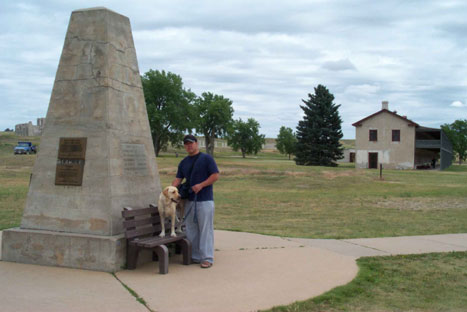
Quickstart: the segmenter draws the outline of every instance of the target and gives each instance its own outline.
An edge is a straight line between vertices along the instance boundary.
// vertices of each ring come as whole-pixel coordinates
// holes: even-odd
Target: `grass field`
[[[383,171],[383,180],[379,180],[379,172],[374,170],[357,170],[349,164],[333,168],[295,166],[294,162],[273,153],[264,153],[255,158],[240,159],[219,154],[216,158],[222,176],[215,186],[216,215],[215,220],[216,228],[221,229],[252,232],[271,235],[317,238],[349,238],[395,236],[452,233],[467,232],[467,166],[455,165],[447,171],[408,171],[389,170]],[[180,158],[175,158],[170,154],[159,157],[158,162],[162,184],[167,186],[173,178]]]
[[[11,227],[18,226],[20,222],[28,190],[29,180],[36,155],[13,155],[13,149],[19,141],[32,141],[35,145],[39,144],[39,137],[18,137],[11,133],[0,132],[0,230]]]
[[[359,272],[356,278],[348,284],[334,289],[322,295],[303,302],[297,302],[287,306],[272,308],[270,312],[315,311],[413,311],[467,311],[467,252],[454,252],[452,253],[436,253],[417,255],[361,258],[357,260]]]
[[[263,152],[254,157],[242,159],[239,153],[228,150],[217,150],[215,157],[221,172],[221,178],[215,185],[216,214],[215,219],[215,229],[252,232],[273,235],[313,238],[351,238],[456,233],[467,233],[467,165],[454,165],[446,171],[385,170],[381,181],[377,170],[357,170],[350,163],[334,168],[296,166],[284,156],[272,151]],[[361,258],[357,261],[360,268],[357,278],[347,285],[335,289],[319,297],[284,307],[277,307],[271,311],[466,311],[467,301],[467,252],[390,257]],[[28,189],[29,178],[36,155],[13,155],[13,147],[19,139],[12,134],[0,133],[0,230],[19,225]],[[179,151],[180,157],[176,158],[174,151],[162,153],[157,160],[162,186],[169,185],[175,175],[178,163],[185,152]],[[33,137],[29,139],[38,145],[39,139]]]
[[[216,204],[215,227],[220,229],[251,232],[272,235],[314,238],[354,238],[453,233],[467,232],[467,166],[454,165],[447,171],[384,170],[383,180],[379,180],[379,172],[375,170],[358,170],[348,163],[335,168],[296,166],[294,162],[276,152],[263,152],[254,157],[241,158],[239,153],[223,149],[215,155],[222,176],[215,186],[215,198]],[[19,138],[10,133],[0,133],[0,229],[19,225],[27,193],[30,175],[36,155],[13,155],[13,148]],[[175,175],[178,163],[182,156],[176,159],[174,151],[161,154],[157,159],[162,186],[169,185]],[[39,139],[33,137],[28,139],[39,145]],[[181,150],[180,155],[186,154]]]

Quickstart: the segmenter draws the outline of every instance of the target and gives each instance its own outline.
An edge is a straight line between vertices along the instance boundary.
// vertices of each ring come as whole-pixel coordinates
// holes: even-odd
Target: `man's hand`
[[[175,178],[172,183],[172,186],[177,187],[181,184],[182,179],[178,178]]]
[[[192,189],[194,192],[196,194],[203,189],[203,187],[201,183],[199,184],[197,184],[192,187]]]
[[[209,176],[208,179],[200,183],[193,186],[192,185],[192,189],[195,193],[196,194],[200,191],[205,187],[211,185],[218,180],[219,176],[219,173],[214,173]]]

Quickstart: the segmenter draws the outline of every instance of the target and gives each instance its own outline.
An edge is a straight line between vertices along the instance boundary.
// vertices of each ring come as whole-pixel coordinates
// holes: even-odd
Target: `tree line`
[[[189,89],[184,88],[181,76],[173,73],[151,69],[141,77],[153,142],[156,156],[169,145],[179,147],[186,133],[203,135],[207,153],[213,155],[216,138],[225,138],[234,151],[241,151],[243,158],[248,154],[257,154],[265,143],[265,135],[259,133],[260,125],[254,118],[250,118],[246,121],[233,119],[234,111],[231,100],[221,95],[205,92],[198,96]],[[339,141],[342,137],[341,122],[338,112],[339,105],[333,103],[334,96],[323,86],[319,85],[315,90],[315,94],[309,94],[309,100],[303,100],[305,105],[300,107],[305,111],[305,119],[299,122],[296,134],[289,128],[281,127],[276,143],[279,151],[289,156],[294,155],[296,163],[300,165],[318,165],[335,166],[335,160],[342,157],[342,148]]]
[[[156,156],[170,144],[176,147],[180,146],[185,133],[196,134],[204,136],[207,154],[213,155],[216,138],[226,138],[229,145],[236,151],[241,150],[243,158],[247,154],[257,154],[265,142],[265,136],[259,133],[260,124],[251,117],[246,122],[241,119],[233,120],[234,111],[231,100],[221,95],[214,94],[210,92],[203,92],[200,97],[190,90],[185,88],[181,77],[174,73],[150,69],[141,78],[151,132]]]
[[[221,95],[205,92],[198,96],[189,89],[184,88],[181,76],[173,73],[151,69],[141,77],[148,115],[156,156],[170,144],[175,147],[179,147],[185,133],[203,135],[207,153],[213,155],[216,138],[227,138],[227,143],[235,151],[241,151],[243,158],[248,154],[257,154],[265,143],[265,135],[259,133],[260,125],[255,119],[249,117],[247,121],[233,119],[234,111],[231,100]],[[281,126],[276,142],[277,149],[291,159],[292,154],[297,165],[337,166],[336,160],[343,158],[343,148],[340,142],[343,136],[341,127],[342,121],[338,110],[340,106],[335,104],[333,95],[324,85],[318,85],[314,90],[314,94],[308,93],[308,99],[302,101],[304,105],[299,105],[304,113],[303,119],[299,121],[295,132],[290,128]],[[453,123],[440,126],[448,136],[453,145],[453,150],[459,157],[460,162],[465,161],[467,157],[467,120],[457,120]]]

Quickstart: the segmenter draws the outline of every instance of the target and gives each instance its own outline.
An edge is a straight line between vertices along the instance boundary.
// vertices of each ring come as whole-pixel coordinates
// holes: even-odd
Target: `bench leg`
[[[168,272],[168,258],[169,260],[168,254],[169,256],[168,248],[164,245],[158,245],[160,246],[156,246],[155,249],[154,249],[158,257],[159,261],[159,273],[162,274],[167,274]]]
[[[187,239],[186,238],[182,240],[178,242],[177,241],[177,246],[180,246],[182,250],[183,258],[183,263],[184,265],[188,265],[191,264],[192,254],[192,247],[191,242]]]
[[[128,244],[127,249],[127,269],[132,270],[136,268],[137,261],[138,259],[139,249],[137,246],[130,244]]]
[[[175,254],[181,254],[182,252],[181,244],[176,244],[175,247]]]

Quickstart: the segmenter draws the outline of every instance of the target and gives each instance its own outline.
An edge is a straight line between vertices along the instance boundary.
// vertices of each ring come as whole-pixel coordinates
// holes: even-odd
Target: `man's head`
[[[190,156],[191,156],[195,155],[199,153],[199,150],[197,141],[196,137],[190,134],[184,137],[183,141],[185,149]]]

